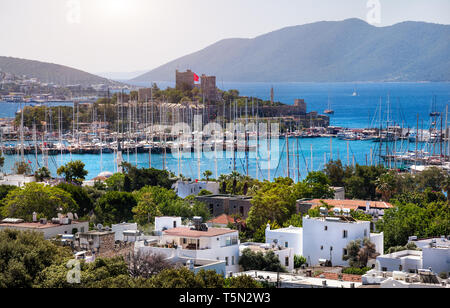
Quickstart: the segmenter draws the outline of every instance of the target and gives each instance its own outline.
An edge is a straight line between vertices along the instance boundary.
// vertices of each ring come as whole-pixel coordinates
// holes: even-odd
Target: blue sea
[[[354,128],[378,127],[380,119],[385,122],[389,115],[390,123],[405,127],[415,128],[419,115],[419,128],[428,128],[431,123],[429,112],[434,111],[441,112],[445,116],[446,105],[450,103],[450,83],[272,83],[237,83],[226,82],[217,84],[219,88],[227,90],[232,89],[240,90],[240,95],[258,97],[268,100],[270,96],[270,88],[274,88],[275,100],[292,105],[297,98],[305,99],[309,111],[317,111],[321,113],[328,108],[328,101],[336,112],[331,118],[331,125]],[[290,175],[294,180],[303,179],[310,170],[321,170],[327,161],[339,158],[346,164],[377,164],[379,144],[371,141],[347,141],[325,138],[301,139],[289,138],[290,156]],[[281,138],[278,142],[279,153],[273,153],[270,165],[261,156],[267,157],[267,144],[263,141],[260,148],[258,162],[254,153],[249,154],[249,175],[261,180],[288,175],[285,145],[285,140]],[[115,171],[113,154],[103,154],[101,161],[99,155],[68,155],[51,157],[48,163],[53,174],[57,167],[71,160],[79,159],[84,162],[89,173],[88,178],[96,177],[101,171]],[[184,158],[180,161],[176,156],[168,155],[166,162],[167,169],[176,173],[180,172],[185,176],[194,179],[198,177],[197,165],[198,161],[197,157]],[[233,159],[225,157],[216,159],[204,156],[200,159],[201,173],[209,169],[216,176],[216,163],[218,174],[233,172]],[[125,154],[123,159],[142,167],[149,167],[149,154]],[[18,104],[1,103],[0,117],[12,117],[19,108]],[[236,161],[236,170],[244,175],[247,170],[245,153],[239,152]],[[152,154],[152,167],[162,169],[164,164],[162,155]],[[404,141],[396,144],[396,151],[414,150],[415,145]],[[10,172],[17,157],[8,155],[3,171]],[[28,158],[34,169],[43,163],[39,156],[37,162],[33,155]],[[157,83],[162,88],[173,85],[173,83]],[[426,144],[421,144],[420,149],[432,151]],[[435,98],[435,107],[432,106],[433,98]],[[353,96],[354,91],[357,95]]]

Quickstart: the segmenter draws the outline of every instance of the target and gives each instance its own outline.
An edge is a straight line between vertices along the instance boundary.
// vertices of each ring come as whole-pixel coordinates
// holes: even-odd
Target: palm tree
[[[449,204],[450,202],[450,176],[446,175],[444,179],[441,185],[442,185],[442,189],[447,195],[447,200]]]
[[[393,174],[389,172],[382,175],[375,182],[377,194],[378,193],[382,195],[382,200],[387,202],[388,201],[389,201],[396,190],[396,182],[395,178]]]
[[[203,175],[206,179],[207,183],[208,182],[210,177],[212,176],[212,172],[210,170],[206,170],[203,174]]]

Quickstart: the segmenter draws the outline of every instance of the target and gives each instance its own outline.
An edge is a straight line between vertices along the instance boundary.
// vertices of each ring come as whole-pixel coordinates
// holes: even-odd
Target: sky
[[[450,0],[230,0],[0,0],[0,55],[30,59],[66,65],[93,73],[146,71],[155,68],[179,57],[199,50],[222,39],[239,37],[250,38],[285,27],[326,20],[332,21],[350,18],[360,18],[376,26],[387,26],[400,22],[410,20],[446,24],[450,24]]]

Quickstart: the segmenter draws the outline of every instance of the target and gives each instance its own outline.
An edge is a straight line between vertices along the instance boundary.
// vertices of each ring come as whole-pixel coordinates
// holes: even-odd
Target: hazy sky
[[[233,37],[253,37],[288,26],[303,24],[323,20],[339,20],[355,17],[367,20],[368,11],[374,11],[370,2],[377,2],[378,0],[0,0],[0,55],[18,57],[67,65],[94,73],[103,72],[126,72],[151,69],[176,58],[203,48],[221,39]],[[445,24],[450,24],[450,0],[380,0],[379,26],[384,26],[407,20],[424,21]]]

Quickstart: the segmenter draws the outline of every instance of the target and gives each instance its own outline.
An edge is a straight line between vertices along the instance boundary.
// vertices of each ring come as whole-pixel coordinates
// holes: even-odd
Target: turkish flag
[[[200,79],[198,75],[194,73],[194,81],[197,82],[200,80]]]

